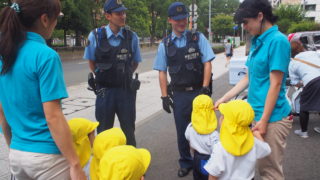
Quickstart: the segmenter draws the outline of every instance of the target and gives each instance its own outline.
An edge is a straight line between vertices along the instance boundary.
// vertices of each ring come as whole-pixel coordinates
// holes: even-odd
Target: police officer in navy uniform
[[[189,14],[184,4],[180,2],[173,2],[168,9],[168,21],[172,26],[172,33],[161,42],[159,46],[157,56],[154,63],[154,69],[159,71],[159,77],[161,92],[161,97],[163,104],[163,108],[166,112],[171,113],[170,107],[173,107],[173,110],[177,132],[178,146],[180,157],[179,161],[180,167],[178,171],[178,176],[183,177],[187,175],[192,168],[192,158],[190,154],[189,144],[184,135],[187,125],[191,122],[192,102],[195,97],[200,94],[205,94],[212,95],[209,86],[211,79],[211,73],[212,69],[211,62],[215,57],[215,56],[209,43],[203,34],[199,32],[193,32],[186,30],[187,24],[187,19]],[[171,79],[170,86],[173,92],[172,100],[168,94],[167,79],[167,69]]]
[[[137,89],[134,84],[133,75],[141,59],[138,36],[135,33],[125,28],[126,12],[127,8],[122,4],[121,0],[107,0],[104,5],[105,16],[109,23],[107,26],[95,29],[89,34],[87,47],[85,48],[84,59],[88,59],[90,70],[95,74],[95,83],[96,87],[95,91],[97,95],[95,115],[100,124],[97,129],[98,133],[105,130],[113,127],[115,115],[116,114],[119,120],[121,128],[125,133],[127,140],[127,144],[136,146],[135,136],[134,133],[135,129],[136,109],[136,91]]]

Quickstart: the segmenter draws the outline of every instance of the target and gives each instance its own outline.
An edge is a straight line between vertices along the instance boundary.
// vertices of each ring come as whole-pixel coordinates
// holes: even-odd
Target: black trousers
[[[195,151],[194,155],[193,164],[193,174],[194,180],[208,180],[208,174],[203,167],[209,159],[210,157],[210,155],[201,154],[196,151]]]
[[[302,133],[303,132],[307,132],[309,117],[309,112],[307,111],[301,111],[299,115],[300,119],[300,124]]]
[[[135,133],[136,107],[136,92],[129,89],[117,88],[109,88],[97,94],[95,114],[97,121],[100,123],[97,129],[98,134],[99,133],[105,130],[112,128],[114,124],[115,114],[118,117],[120,124],[122,130],[126,136],[127,144],[130,145],[136,146]]]

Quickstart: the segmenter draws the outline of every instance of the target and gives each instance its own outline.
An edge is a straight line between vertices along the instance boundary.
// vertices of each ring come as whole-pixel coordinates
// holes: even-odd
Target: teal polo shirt
[[[288,72],[288,67],[290,60],[290,44],[287,39],[286,36],[279,31],[277,26],[273,26],[261,35],[257,36],[252,39],[250,53],[247,60],[246,65],[248,68],[249,85],[248,90],[248,101],[253,108],[255,113],[255,122],[260,120],[264,110],[267,95],[270,85],[270,73],[273,71],[280,71],[284,73],[281,87],[278,98],[275,105],[274,109],[270,117],[269,122],[275,122],[281,120],[289,114],[291,110],[291,108],[285,96],[285,82]]]
[[[38,34],[32,32],[28,32],[25,40],[18,51],[16,60],[10,71],[4,75],[0,75],[0,102],[3,108],[6,120],[11,128],[12,136],[10,148],[22,151],[39,153],[56,154],[61,154],[52,137],[48,127],[44,112],[43,105],[44,102],[65,98],[68,96],[63,76],[62,64],[58,55],[54,50],[47,46],[45,40]],[[2,64],[0,60],[0,69],[2,69]]]

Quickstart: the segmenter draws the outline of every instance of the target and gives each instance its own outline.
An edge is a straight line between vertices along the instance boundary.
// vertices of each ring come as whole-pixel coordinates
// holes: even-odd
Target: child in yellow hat
[[[128,145],[124,145],[122,146],[118,146],[111,149],[105,153],[101,160],[99,167],[100,171],[99,172],[99,179],[102,180],[143,180],[146,172],[150,164],[151,159],[151,155],[149,151],[145,149],[138,149],[132,146]]]
[[[93,146],[93,156],[90,167],[90,176],[91,180],[99,180],[99,171],[100,173],[99,165],[102,158],[106,153],[109,150],[114,147],[127,144],[126,143],[126,137],[122,130],[118,128],[115,127],[104,131],[98,134],[95,139]]]
[[[265,142],[259,132],[257,131],[252,132],[249,126],[252,122],[254,118],[254,112],[250,104],[242,100],[234,100],[227,103],[219,104],[219,110],[223,116],[223,118],[220,130],[220,142],[214,145],[212,155],[204,168],[209,172],[209,180],[213,180],[217,179],[221,180],[242,179],[250,179],[254,178],[255,166],[257,160],[268,156],[271,152],[270,146]]]
[[[82,167],[87,177],[89,177],[89,173],[90,161],[92,153],[92,148],[95,136],[95,130],[99,124],[99,122],[93,122],[87,119],[83,118],[74,118],[70,120],[69,119],[68,124],[70,128],[73,140],[73,143],[76,150],[76,152],[80,160],[81,167]]]
[[[193,107],[191,119],[191,123],[187,127],[185,133],[186,139],[188,140],[191,147],[194,151],[193,166],[193,176],[195,180],[208,180],[208,174],[203,167],[207,162],[210,157],[214,144],[219,143],[219,134],[216,130],[217,126],[217,119],[215,113],[213,109],[213,101],[209,96],[205,95],[198,95],[193,101]]]

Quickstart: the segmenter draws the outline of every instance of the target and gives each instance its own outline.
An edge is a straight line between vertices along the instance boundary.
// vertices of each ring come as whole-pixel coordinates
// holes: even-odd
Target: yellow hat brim
[[[144,167],[145,167],[145,171],[144,172],[145,174],[151,162],[151,156],[150,152],[146,149],[141,148],[136,150],[138,151],[136,152],[139,152],[142,158],[142,162]]]
[[[99,180],[98,176],[99,172],[99,162],[100,162],[97,158],[93,156],[93,157],[90,164],[90,179],[93,180]]]
[[[240,133],[231,132],[234,130],[230,130],[230,127],[227,127],[226,123],[222,122],[222,123],[220,131],[220,141],[225,150],[229,153],[235,156],[241,156],[246,154],[253,148],[254,144],[254,137],[249,127],[245,130]]]

